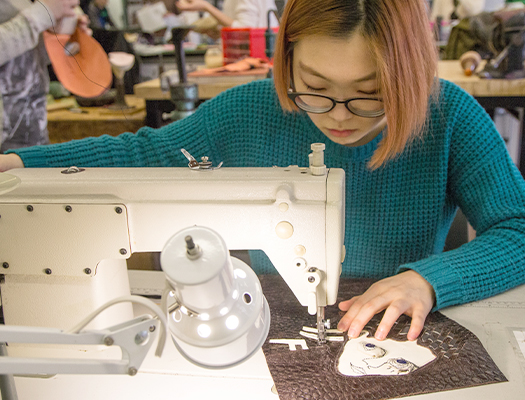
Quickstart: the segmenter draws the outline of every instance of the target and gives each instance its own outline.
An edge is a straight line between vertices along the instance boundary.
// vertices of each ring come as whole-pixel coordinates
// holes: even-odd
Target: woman
[[[47,68],[49,62],[40,33],[48,29],[52,29],[63,17],[75,15],[74,9],[79,0],[42,0],[32,3],[28,0],[0,0],[0,153],[13,148],[49,143],[47,127],[46,95],[49,89],[49,78]]]
[[[284,11],[275,56],[275,82],[264,80],[234,88],[205,103],[190,117],[157,130],[143,128],[135,134],[126,133],[116,137],[105,136],[62,144],[29,148],[0,157],[0,171],[15,167],[120,166],[184,166],[188,163],[179,150],[183,147],[195,156],[209,155],[213,161],[236,167],[304,165],[311,142],[326,143],[325,162],[328,167],[343,168],[346,172],[346,258],[343,264],[343,276],[379,279],[364,294],[338,304],[345,313],[338,326],[355,338],[374,314],[386,310],[375,336],[382,341],[400,314],[412,316],[408,340],[417,339],[429,311],[494,295],[525,282],[525,183],[508,155],[504,143],[489,117],[473,98],[451,83],[435,79],[437,59],[424,4],[419,0],[289,0]],[[458,206],[478,233],[477,238],[456,250],[443,253],[445,238]],[[258,255],[252,259],[252,266],[259,272],[269,272]]]
[[[180,0],[176,2],[176,7],[181,11],[193,11],[208,12],[221,26],[238,28],[243,27],[266,28],[268,24],[268,11],[277,9],[274,0],[225,0],[223,4],[222,11],[215,7],[209,2],[205,0]],[[270,25],[274,27],[278,25],[275,15],[270,14]]]

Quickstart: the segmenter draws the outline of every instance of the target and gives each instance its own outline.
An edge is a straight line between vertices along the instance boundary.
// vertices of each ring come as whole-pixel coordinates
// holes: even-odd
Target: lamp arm
[[[29,343],[75,345],[91,345],[120,346],[122,353],[122,358],[118,360],[79,359],[33,358],[0,356],[0,375],[15,374],[124,374],[135,375],[158,334],[159,338],[156,355],[160,357],[166,339],[167,327],[166,319],[157,305],[146,299],[139,296],[125,296],[113,300],[105,304],[87,317],[70,332],[52,328],[0,325],[0,343]],[[144,315],[102,330],[79,331],[103,310],[110,306],[125,301],[129,301],[139,303],[153,310],[157,316]],[[161,333],[157,332],[161,323]]]
[[[155,313],[156,316],[160,321],[162,325],[162,329],[160,333],[157,348],[155,354],[159,358],[163,351],[167,335],[167,323],[166,314],[153,302],[143,297],[131,295],[129,296],[123,296],[109,301],[95,310],[77,325],[69,330],[70,333],[78,333],[99,314],[106,309],[113,305],[124,302],[130,302],[140,304],[148,308]]]

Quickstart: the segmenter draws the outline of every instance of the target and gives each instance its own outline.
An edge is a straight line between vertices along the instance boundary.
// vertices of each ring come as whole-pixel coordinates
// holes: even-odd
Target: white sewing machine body
[[[134,252],[158,252],[174,233],[185,227],[196,225],[209,227],[221,235],[230,249],[263,249],[301,303],[310,309],[335,304],[343,254],[344,222],[344,171],[330,168],[324,175],[314,176],[309,169],[292,166],[285,168],[224,168],[206,171],[183,168],[89,168],[76,173],[65,174],[63,169],[21,169],[8,172],[20,179],[20,185],[0,196],[0,262],[5,279],[0,283],[5,324],[39,326],[66,329],[107,300],[130,292],[125,260]],[[102,313],[90,327],[97,328],[133,317],[131,306],[121,305]],[[312,270],[319,279],[312,284]]]

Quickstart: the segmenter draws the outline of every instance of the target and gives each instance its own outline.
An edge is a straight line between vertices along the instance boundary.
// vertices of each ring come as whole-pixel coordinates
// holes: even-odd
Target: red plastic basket
[[[242,58],[249,57],[268,59],[265,53],[266,47],[265,34],[266,28],[232,28],[226,27],[221,30],[224,64],[224,65],[235,62]],[[271,28],[276,33],[279,28]]]

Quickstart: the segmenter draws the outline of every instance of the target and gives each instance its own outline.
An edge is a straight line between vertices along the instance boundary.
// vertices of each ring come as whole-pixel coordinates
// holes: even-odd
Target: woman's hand
[[[82,14],[78,16],[77,23],[78,28],[87,34],[87,35],[92,36],[93,32],[89,27],[90,21],[89,17],[85,14]]]
[[[9,154],[1,154],[0,157],[0,172],[2,172],[6,171],[10,169],[19,168],[24,168],[24,165],[22,160],[17,154],[11,153]]]
[[[176,7],[181,11],[208,11],[208,9],[210,5],[211,4],[204,0],[180,0],[176,2]]]
[[[346,312],[338,325],[338,329],[348,332],[349,338],[357,338],[364,327],[374,315],[382,311],[386,310],[375,334],[376,340],[383,340],[400,315],[405,314],[412,318],[407,340],[415,340],[422,331],[426,317],[433,307],[435,300],[435,293],[431,285],[418,273],[413,270],[409,270],[393,276],[376,282],[363,294],[352,298],[339,304],[339,309]]]
[[[52,13],[56,20],[60,20],[64,17],[70,17],[76,15],[75,11],[75,7],[79,5],[79,0],[40,0],[47,9],[48,11]]]

